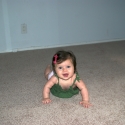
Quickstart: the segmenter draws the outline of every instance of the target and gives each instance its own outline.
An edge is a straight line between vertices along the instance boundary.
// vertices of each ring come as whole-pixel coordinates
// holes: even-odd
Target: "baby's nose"
[[[63,71],[66,71],[68,69],[64,68],[63,67]]]

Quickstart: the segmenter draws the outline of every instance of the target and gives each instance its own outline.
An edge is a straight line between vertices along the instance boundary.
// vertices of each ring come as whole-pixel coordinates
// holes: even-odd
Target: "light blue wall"
[[[0,52],[3,51],[7,50],[6,49],[6,45],[5,34],[4,25],[3,14],[2,5],[2,1],[0,0]]]
[[[66,2],[68,0],[64,0],[60,3],[62,4],[58,4],[59,18],[58,17],[59,27],[59,31],[60,39],[58,39],[62,42],[64,41],[65,43],[70,42],[76,43],[77,42],[84,42],[82,43],[88,42],[92,43],[90,42],[101,41],[99,42],[104,41],[119,39],[125,39],[125,0],[77,0],[79,1],[74,0]]]
[[[98,42],[103,42],[119,40],[125,40],[125,0],[0,0],[0,52],[16,51],[21,50],[33,49],[51,47],[63,46],[72,45],[86,44]],[[21,34],[21,24],[27,24],[27,34]]]

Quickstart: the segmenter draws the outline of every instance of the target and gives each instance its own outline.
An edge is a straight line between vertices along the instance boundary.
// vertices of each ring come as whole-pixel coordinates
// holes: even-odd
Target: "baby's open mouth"
[[[65,77],[68,77],[68,73],[62,75]]]

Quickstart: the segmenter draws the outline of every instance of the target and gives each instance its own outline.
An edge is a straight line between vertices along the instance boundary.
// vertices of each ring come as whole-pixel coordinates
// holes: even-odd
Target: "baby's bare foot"
[[[45,70],[44,74],[46,79],[48,80],[48,75],[52,70],[51,71],[51,67],[52,66],[48,65]]]

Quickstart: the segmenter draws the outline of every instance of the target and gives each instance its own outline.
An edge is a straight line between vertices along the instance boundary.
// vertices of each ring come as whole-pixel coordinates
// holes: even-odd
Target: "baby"
[[[46,70],[45,71],[45,76],[47,80],[47,82],[44,87],[43,92],[43,96],[42,103],[47,104],[51,102],[50,96],[50,92],[55,96],[61,98],[69,98],[73,96],[74,95],[78,94],[80,90],[80,92],[82,97],[82,100],[80,102],[81,105],[86,108],[89,108],[91,105],[89,101],[89,98],[88,91],[83,81],[84,80],[81,80],[77,72],[76,67],[76,58],[74,54],[70,51],[57,51],[59,52],[55,53],[52,59],[52,70],[50,66],[47,66]]]

